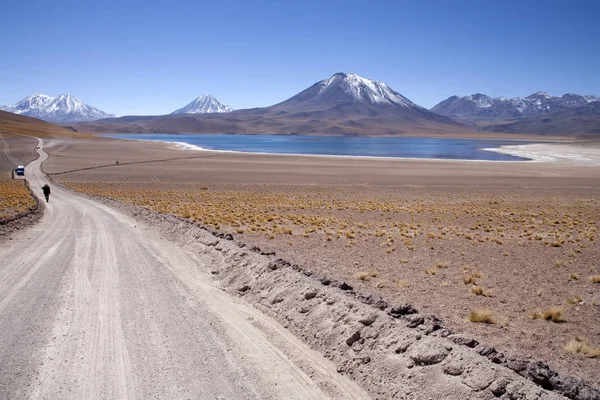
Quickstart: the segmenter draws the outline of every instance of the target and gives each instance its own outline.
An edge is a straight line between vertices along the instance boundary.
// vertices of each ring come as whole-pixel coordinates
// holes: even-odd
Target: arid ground
[[[409,303],[422,311],[441,317],[449,327],[493,346],[511,356],[547,361],[553,369],[599,387],[600,309],[600,171],[597,144],[568,145],[589,155],[584,161],[571,158],[536,162],[475,162],[255,155],[181,150],[167,144],[112,140],[48,140],[45,147],[50,156],[43,169],[56,181],[81,192],[113,198],[120,201],[179,216],[232,235],[241,242],[277,252],[277,256],[310,270],[344,280],[360,291],[378,294],[391,303]],[[491,310],[491,323],[467,322],[469,312]],[[577,337],[584,354],[577,354],[564,348]],[[550,145],[549,153],[560,154],[562,144]]]

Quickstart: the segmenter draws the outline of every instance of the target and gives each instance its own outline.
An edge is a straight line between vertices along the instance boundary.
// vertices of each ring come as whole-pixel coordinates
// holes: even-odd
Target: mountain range
[[[348,73],[337,73],[329,78],[316,83],[287,100],[269,107],[235,110],[210,95],[200,96],[184,107],[162,116],[127,116],[118,118],[88,105],[68,95],[61,95],[56,98],[38,94],[26,98],[16,104],[0,108],[12,112],[54,122],[73,122],[76,129],[90,132],[143,133],[237,133],[375,135],[420,134],[424,135],[482,131],[517,133],[565,135],[600,135],[600,97],[568,94],[559,97],[540,92],[521,98],[492,97],[479,93],[464,97],[452,96],[429,110],[416,104],[384,83]]]
[[[42,94],[34,94],[12,105],[4,106],[0,107],[0,110],[40,119],[51,122],[67,122],[90,121],[115,117],[113,114],[109,114],[82,102],[68,94],[62,94],[55,98]]]
[[[431,111],[450,117],[474,121],[495,121],[534,117],[555,112],[586,107],[591,102],[600,101],[600,97],[592,96],[583,96],[576,94],[566,94],[560,97],[552,96],[545,92],[537,92],[529,96],[512,98],[499,97],[495,98],[479,93],[463,97],[453,96],[441,102],[432,108]]]
[[[483,123],[479,123],[478,129],[483,131],[520,134],[525,133],[537,135],[585,136],[589,135],[600,136],[600,101],[592,101],[581,107],[572,108],[564,107],[552,112],[516,119],[501,121],[497,121],[489,124]]]
[[[384,83],[364,78],[355,74],[337,73],[327,79],[318,82],[294,96],[282,102],[269,107],[238,110],[225,113],[183,114],[174,114],[163,116],[130,116],[99,121],[79,125],[77,129],[100,132],[135,132],[224,133],[271,133],[284,134],[297,133],[310,134],[381,135],[442,133],[465,128],[462,124],[451,119],[428,110],[416,104],[392,89]]]

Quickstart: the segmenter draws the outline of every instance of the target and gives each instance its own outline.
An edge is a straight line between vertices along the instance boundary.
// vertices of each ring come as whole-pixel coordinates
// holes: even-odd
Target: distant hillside
[[[328,79],[316,83],[307,89],[285,101],[270,107],[241,110],[217,114],[179,114],[163,116],[139,117],[133,116],[103,120],[77,125],[78,130],[98,132],[148,133],[157,132],[186,133],[252,133],[361,135],[434,134],[441,134],[467,129],[463,125],[447,117],[441,116],[415,104],[383,83],[364,78],[354,74],[337,73]]]
[[[515,120],[495,123],[482,127],[482,130],[490,132],[513,133],[523,133],[541,135],[589,136],[594,135],[600,136],[600,101],[589,102],[585,107],[573,109],[565,109],[546,114]]]
[[[55,125],[41,120],[0,110],[0,131],[18,133],[44,138],[77,137],[87,136],[76,132],[72,129]]]

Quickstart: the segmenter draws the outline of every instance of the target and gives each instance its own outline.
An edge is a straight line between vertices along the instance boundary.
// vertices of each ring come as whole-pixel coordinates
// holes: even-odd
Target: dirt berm
[[[239,296],[273,318],[337,365],[339,373],[349,376],[362,386],[375,398],[422,399],[552,399],[567,398],[585,400],[600,399],[600,392],[574,379],[558,375],[544,363],[539,361],[509,359],[500,352],[463,335],[451,331],[436,317],[419,313],[410,305],[392,305],[374,295],[358,293],[347,283],[316,275],[309,270],[277,258],[276,254],[263,252],[258,248],[249,248],[242,243],[235,242],[231,236],[208,231],[200,226],[174,217],[100,198],[95,198],[149,224],[171,240],[178,243],[198,260],[200,265],[210,265],[210,270],[205,272],[224,290]]]

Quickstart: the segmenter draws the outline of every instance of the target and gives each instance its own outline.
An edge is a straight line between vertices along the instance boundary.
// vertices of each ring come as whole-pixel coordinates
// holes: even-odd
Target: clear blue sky
[[[420,105],[430,107],[452,95],[465,95],[480,92],[495,96],[525,96],[541,89],[557,96],[568,92],[600,95],[600,1],[570,0],[424,0],[420,1],[382,0],[358,1],[317,0],[193,1],[5,1],[0,18],[0,104],[11,104],[34,92],[54,96],[66,92],[102,110],[120,115],[165,114],[183,106],[201,94],[211,94],[237,109],[272,105],[337,72],[353,72],[365,77],[381,81]]]

